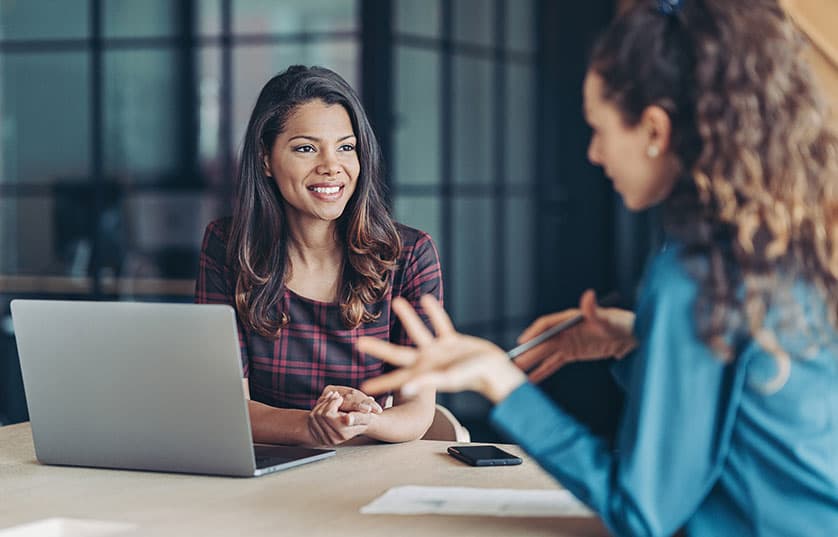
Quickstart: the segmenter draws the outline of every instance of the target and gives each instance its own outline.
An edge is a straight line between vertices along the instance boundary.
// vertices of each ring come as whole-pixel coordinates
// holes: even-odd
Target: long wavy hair
[[[357,186],[337,224],[338,240],[345,250],[339,293],[343,323],[350,329],[377,319],[380,313],[369,311],[367,306],[381,300],[389,288],[391,274],[401,250],[400,237],[383,199],[382,160],[379,146],[357,94],[343,78],[333,71],[319,67],[292,66],[267,82],[261,91],[248,123],[235,188],[231,233],[227,252],[228,262],[236,274],[235,291],[235,306],[241,322],[265,336],[275,337],[290,320],[287,312],[281,310],[281,299],[289,273],[287,216],[283,198],[274,180],[264,173],[264,156],[269,155],[277,137],[282,133],[288,119],[298,106],[316,100],[343,107],[348,113],[357,140],[356,149],[361,164]]]
[[[777,360],[778,374],[765,389],[772,391],[782,386],[788,376],[792,354],[780,342],[779,333],[795,324],[809,335],[820,333],[821,344],[838,325],[838,140],[829,126],[826,107],[814,85],[809,68],[801,56],[803,41],[776,0],[681,0],[681,9],[669,14],[658,2],[643,0],[615,20],[593,49],[590,67],[604,79],[604,97],[620,109],[625,125],[637,125],[646,106],[658,105],[669,114],[672,124],[672,146],[685,171],[662,209],[668,231],[685,244],[683,256],[700,285],[696,308],[697,329],[702,340],[728,361],[734,358],[732,334],[749,334]],[[793,284],[802,279],[819,289],[827,314],[804,317],[793,297]],[[774,322],[767,312],[775,306],[784,313],[781,322]]]

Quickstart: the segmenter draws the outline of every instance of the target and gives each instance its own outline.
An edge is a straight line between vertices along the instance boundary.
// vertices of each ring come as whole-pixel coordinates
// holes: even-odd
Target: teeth
[[[341,187],[312,187],[311,191],[312,190],[318,193],[329,194],[335,194],[339,192],[340,188]]]

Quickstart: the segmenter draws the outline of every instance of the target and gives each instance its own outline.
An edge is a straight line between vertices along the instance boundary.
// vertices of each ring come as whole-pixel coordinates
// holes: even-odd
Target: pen
[[[565,330],[577,325],[584,321],[584,316],[579,314],[544,331],[536,336],[532,339],[515,347],[507,352],[508,358],[513,359]],[[606,307],[614,305],[620,296],[617,292],[611,292],[602,299],[598,304],[599,307]]]

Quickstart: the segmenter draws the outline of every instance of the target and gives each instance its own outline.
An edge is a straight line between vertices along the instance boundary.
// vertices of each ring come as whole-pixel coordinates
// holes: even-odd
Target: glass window
[[[0,182],[45,183],[88,180],[90,169],[90,106],[89,65],[87,55],[82,53],[7,53],[0,56],[0,175]]]
[[[197,272],[197,253],[200,249],[202,237],[207,224],[221,215],[221,205],[216,197],[208,193],[143,192],[130,195],[123,201],[121,217],[124,221],[124,235],[120,243],[124,249],[120,275],[129,278],[151,278],[155,277],[194,278]]]
[[[495,45],[493,38],[494,4],[494,0],[457,0],[453,2],[454,39],[465,43],[489,46]]]
[[[133,247],[143,251],[154,251],[169,248],[190,248],[199,249],[205,228],[208,223],[219,216],[217,199],[210,194],[198,192],[137,192],[125,198],[123,207],[125,215],[129,242]]]
[[[222,154],[228,149],[221,147],[222,138],[221,125],[221,100],[222,83],[220,71],[221,67],[220,47],[204,47],[197,53],[198,63],[197,75],[198,107],[198,141],[199,167],[208,184],[220,185],[231,182],[231,178],[224,176]]]
[[[294,34],[314,32],[329,32],[352,31],[358,28],[357,16],[358,6],[357,2],[352,0],[307,0],[303,2],[296,0],[235,0],[233,10],[233,21],[234,33],[261,34]]]
[[[197,25],[197,31],[199,35],[209,36],[218,35],[221,31],[221,27],[222,7],[221,0],[197,0],[195,5]]]
[[[527,64],[519,64],[511,63],[506,65],[506,111],[505,148],[506,166],[505,181],[509,184],[533,184],[535,168],[534,163],[537,156],[535,145],[535,108],[536,104],[534,67]]]
[[[536,49],[536,39],[535,8],[533,0],[507,0],[505,17],[506,21],[507,43],[508,48],[512,50],[524,52],[534,52]]]
[[[270,78],[294,64],[317,65],[329,68],[340,74],[359,94],[359,47],[356,41],[352,39],[313,43],[239,47],[235,49],[233,59],[234,71],[233,92],[234,96],[233,113],[233,143],[240,149],[248,121],[260,90]]]
[[[533,217],[536,207],[530,198],[512,198],[505,200],[506,228],[503,275],[505,287],[505,316],[510,317],[526,316],[531,314],[535,306],[533,292],[534,270],[533,259],[535,247],[535,242],[533,234]]]
[[[103,11],[104,33],[105,37],[163,37],[174,36],[178,31],[178,3],[170,0],[105,0],[102,5]]]
[[[104,142],[105,170],[108,175],[139,182],[160,180],[160,175],[175,170],[178,162],[178,128],[185,128],[179,121],[177,97],[179,79],[175,52],[167,50],[120,50],[105,52],[104,121],[105,125]]]
[[[440,180],[441,157],[440,136],[440,52],[430,51],[398,46],[396,50],[395,111],[393,180],[394,184],[438,184]]]
[[[492,200],[488,197],[479,198],[454,198],[453,203],[453,256],[453,280],[450,286],[453,291],[452,310],[455,323],[462,324],[492,320],[501,313],[495,310],[493,297],[496,272],[494,253],[495,236],[493,232]]]
[[[441,17],[441,8],[439,0],[396,0],[394,6],[395,32],[434,38],[440,37]]]
[[[94,236],[97,231],[97,223],[94,217],[96,201],[93,184],[54,185],[52,194],[43,196],[21,196],[14,198],[0,199],[0,246],[4,254],[0,260],[0,274],[43,276],[63,276],[68,278],[81,279],[89,275],[93,260]],[[116,274],[123,261],[122,221],[119,212],[119,199],[115,190],[110,190],[104,194],[102,218],[98,222],[102,251],[100,262],[104,273]],[[37,279],[26,282],[17,280],[24,288],[57,292],[89,292],[89,282],[81,289],[78,281]]]
[[[0,250],[3,254],[0,258],[0,273],[20,275],[57,275],[67,273],[73,262],[87,262],[91,253],[89,242],[85,251],[83,246],[79,254],[80,260],[69,257],[63,260],[59,250],[62,245],[56,239],[56,231],[62,231],[55,219],[56,201],[50,196],[21,196],[13,198],[0,198]],[[64,227],[65,234],[69,234],[70,230]],[[88,266],[83,264],[84,270]]]
[[[442,243],[443,239],[441,228],[441,201],[438,197],[432,196],[396,195],[394,200],[393,207],[393,216],[395,220],[403,224],[425,231],[433,238],[440,255],[443,249]],[[443,270],[445,266],[443,262]]]
[[[492,101],[492,61],[468,57],[454,56],[454,112],[453,145],[454,183],[480,183],[487,184],[493,182],[492,171],[492,143],[494,124]]]
[[[0,39],[9,40],[21,40],[86,38],[89,33],[89,21],[88,0],[22,0],[12,1],[2,0],[0,4]]]

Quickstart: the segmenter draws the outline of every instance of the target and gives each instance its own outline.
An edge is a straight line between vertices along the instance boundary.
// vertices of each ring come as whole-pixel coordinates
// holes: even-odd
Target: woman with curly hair
[[[393,222],[383,201],[380,149],[355,91],[337,74],[325,68],[294,66],[268,81],[261,91],[247,127],[236,186],[232,218],[210,222],[203,239],[195,302],[231,304],[237,313],[244,380],[254,441],[266,443],[336,445],[361,435],[384,441],[407,441],[423,436],[434,416],[435,391],[430,387],[411,400],[397,400],[391,409],[356,389],[362,382],[383,372],[384,364],[355,350],[355,341],[362,335],[405,344],[408,340],[398,318],[391,314],[390,301],[398,295],[419,308],[418,298],[425,293],[442,300],[441,273],[436,249],[429,235]]]
[[[614,446],[607,445],[544,395],[492,343],[457,333],[442,308],[428,296],[421,300],[437,334],[428,331],[406,302],[392,304],[419,348],[412,349],[364,338],[358,348],[404,368],[363,384],[369,394],[401,386],[403,395],[426,389],[480,391],[495,403],[491,418],[495,426],[519,443],[567,488],[600,515],[611,531],[619,535],[670,535],[682,528],[690,535],[838,535],[838,144],[804,62],[796,32],[776,0],[645,0],[614,21],[595,46],[584,85],[585,115],[593,129],[588,158],[602,167],[631,211],[662,204],[668,239],[647,270],[635,313],[598,307],[591,291],[583,295],[579,309],[541,318],[521,336],[524,341],[581,310],[586,321],[519,358],[521,368],[537,367],[538,376],[568,361],[625,354],[614,371],[626,391],[626,407]]]

